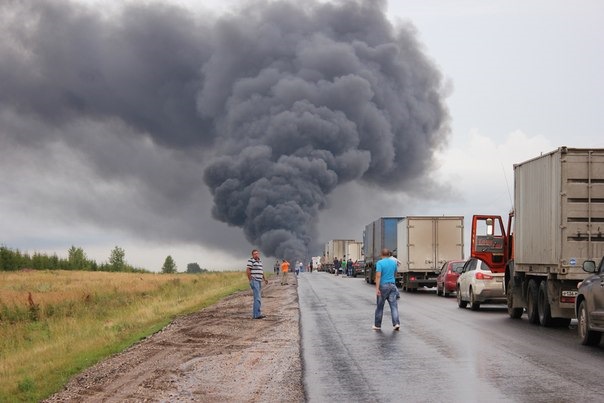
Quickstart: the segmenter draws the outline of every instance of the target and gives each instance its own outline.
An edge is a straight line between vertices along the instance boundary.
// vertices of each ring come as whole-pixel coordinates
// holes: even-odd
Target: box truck
[[[575,315],[574,306],[578,283],[589,275],[581,269],[585,260],[596,260],[604,256],[604,149],[583,149],[562,147],[552,152],[514,166],[514,208],[509,216],[506,228],[500,215],[477,215],[473,217],[471,235],[471,255],[484,261],[496,272],[505,272],[505,279],[508,313],[513,318],[521,318],[525,311],[529,322],[546,326],[567,326]]]
[[[396,257],[397,239],[397,223],[403,217],[382,217],[367,225],[363,234],[363,243],[365,263],[365,281],[375,285],[375,265],[380,258],[380,253],[383,248],[390,249]]]
[[[398,275],[400,284],[403,290],[414,292],[421,286],[436,287],[436,279],[444,263],[449,260],[464,260],[464,216],[409,216],[401,219],[397,225],[397,256],[399,263]]]

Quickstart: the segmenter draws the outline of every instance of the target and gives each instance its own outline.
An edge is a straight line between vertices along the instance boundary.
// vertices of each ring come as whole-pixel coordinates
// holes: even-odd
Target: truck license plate
[[[567,290],[563,290],[562,292],[562,296],[565,297],[576,297],[578,295],[578,291]]]

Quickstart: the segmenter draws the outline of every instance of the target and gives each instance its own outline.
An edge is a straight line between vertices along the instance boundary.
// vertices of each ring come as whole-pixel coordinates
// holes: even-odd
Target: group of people
[[[381,254],[381,258],[376,265],[376,307],[374,315],[374,322],[372,329],[377,331],[381,330],[384,305],[387,300],[390,307],[391,317],[394,331],[400,331],[400,321],[398,309],[398,301],[399,294],[395,279],[398,261],[393,257],[391,252],[387,249],[382,249]],[[246,270],[248,278],[253,294],[253,300],[252,319],[262,319],[266,317],[261,311],[261,288],[262,282],[268,285],[268,281],[265,276],[259,250],[253,249],[251,258],[248,260]],[[352,268],[352,261],[343,259],[339,262],[336,257],[334,260],[334,266],[338,275],[338,266],[351,277],[353,272],[346,270],[348,267]],[[283,285],[287,284],[287,275],[291,266],[288,261],[284,259],[279,266],[282,272],[281,283]],[[300,262],[296,267],[296,276],[303,267]],[[274,265],[276,270],[278,262]],[[337,261],[341,266],[336,265]]]
[[[345,274],[349,277],[353,277],[354,271],[353,273],[354,268],[352,260],[349,258],[347,261],[344,257],[341,261],[336,257],[335,257],[333,262],[334,266],[334,270],[337,277],[338,276],[340,271],[344,274]]]

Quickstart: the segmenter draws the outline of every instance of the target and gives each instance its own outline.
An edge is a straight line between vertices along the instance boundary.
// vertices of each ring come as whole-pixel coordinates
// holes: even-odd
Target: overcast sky
[[[406,191],[393,191],[351,180],[327,195],[327,207],[319,213],[317,241],[322,242],[335,238],[361,239],[364,225],[380,216],[438,214],[465,215],[467,226],[473,213],[507,214],[512,205],[513,165],[563,145],[571,147],[604,147],[604,123],[600,116],[604,98],[604,51],[604,28],[601,22],[604,4],[599,0],[562,1],[417,1],[389,1],[387,15],[393,24],[413,25],[423,50],[442,74],[450,118],[448,139],[436,153],[437,167],[429,175],[435,183],[415,184]],[[171,255],[182,272],[191,261],[209,268],[241,268],[251,246],[240,229],[212,219],[210,191],[203,181],[203,172],[194,173],[195,160],[181,156],[178,148],[161,148],[144,137],[129,137],[117,151],[111,137],[132,129],[118,121],[98,123],[74,121],[60,128],[60,136],[38,119],[24,119],[12,109],[0,109],[0,243],[9,247],[65,255],[70,245],[82,246],[90,258],[105,262],[115,244],[125,249],[128,263],[158,271],[167,255]],[[211,10],[214,14],[236,13],[241,1],[203,1],[205,9],[195,8],[198,2],[182,0],[175,2],[201,15]],[[85,130],[89,135],[85,140],[107,155],[92,157],[73,144],[82,140],[77,134]],[[42,132],[50,138],[70,138],[70,142],[29,140],[18,135]],[[174,184],[158,194],[155,182]],[[175,196],[185,188],[194,190]]]

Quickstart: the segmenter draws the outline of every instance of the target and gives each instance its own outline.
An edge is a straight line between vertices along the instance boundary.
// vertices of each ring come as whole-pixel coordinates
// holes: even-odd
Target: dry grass
[[[207,273],[196,275],[177,274],[173,275],[153,274],[53,271],[32,271],[28,272],[0,272],[0,401],[38,401],[59,389],[69,377],[105,357],[160,329],[176,316],[194,311],[211,304],[230,293],[247,288],[247,277],[240,272]]]

